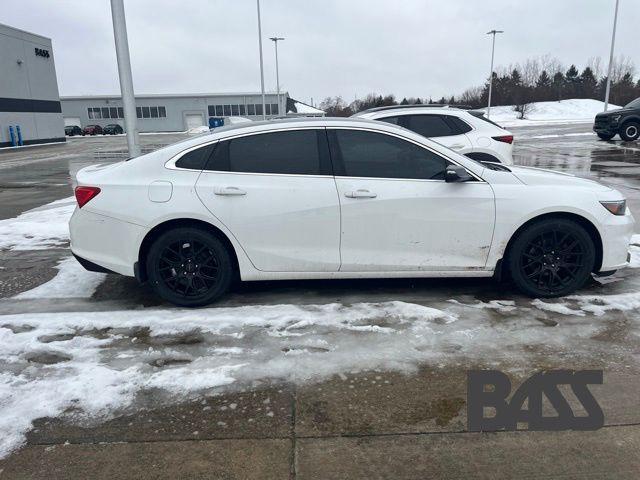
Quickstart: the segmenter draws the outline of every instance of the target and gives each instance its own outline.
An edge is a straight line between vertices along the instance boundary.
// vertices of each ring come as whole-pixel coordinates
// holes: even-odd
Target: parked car
[[[82,129],[79,126],[75,125],[68,125],[70,126],[65,126],[65,135],[70,136],[78,135],[82,135],[83,133]]]
[[[109,134],[110,135],[122,134],[124,133],[123,129],[120,125],[116,124],[108,124],[103,128],[103,132],[101,132],[105,135]]]
[[[598,136],[604,140],[611,140],[617,133],[624,141],[634,141],[640,139],[640,98],[637,98],[622,108],[620,108],[600,113],[596,115],[593,129]]]
[[[83,130],[82,135],[93,135],[102,134],[103,130],[101,126],[99,125],[86,125]]]
[[[438,142],[472,159],[483,162],[495,162],[509,165],[513,164],[512,154],[513,148],[513,134],[486,118],[483,111],[472,111],[447,107],[436,107],[429,105],[408,105],[404,106],[379,107],[356,113],[354,117],[365,118],[373,120],[379,120],[399,125]]]
[[[293,279],[412,277],[499,277],[507,272],[522,291],[534,297],[550,297],[568,294],[581,287],[593,272],[604,274],[626,266],[634,221],[622,193],[589,180],[539,169],[477,162],[418,134],[388,123],[359,119],[305,118],[231,125],[117,164],[89,166],[77,172],[76,208],[70,221],[71,251],[88,270],[114,272],[147,281],[159,296],[179,306],[207,305],[225,293],[234,277],[244,281]]]

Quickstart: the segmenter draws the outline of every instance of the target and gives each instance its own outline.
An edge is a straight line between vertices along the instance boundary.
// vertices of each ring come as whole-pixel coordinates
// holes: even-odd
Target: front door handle
[[[219,187],[214,189],[214,191],[215,195],[228,196],[239,196],[246,195],[247,192],[237,187],[229,186],[227,187]]]
[[[345,192],[345,196],[348,198],[376,198],[377,194],[365,189],[360,189],[358,190]]]
[[[461,149],[465,147],[465,145],[463,144],[453,144],[449,147],[452,149]]]

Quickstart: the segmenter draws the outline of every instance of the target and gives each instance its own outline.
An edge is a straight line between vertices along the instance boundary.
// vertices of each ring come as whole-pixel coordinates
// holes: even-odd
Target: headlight
[[[626,200],[621,200],[617,201],[601,201],[600,203],[611,213],[618,216],[623,216],[626,212]]]

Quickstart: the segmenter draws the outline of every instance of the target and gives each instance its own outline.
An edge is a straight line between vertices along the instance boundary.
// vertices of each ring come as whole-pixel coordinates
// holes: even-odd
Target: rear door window
[[[188,152],[183,155],[176,161],[175,166],[179,168],[197,170],[203,170],[209,157],[216,145],[208,145]]]
[[[289,174],[308,175],[322,175],[331,174],[331,169],[325,130],[302,130],[256,134],[221,142],[206,169],[211,170],[250,173]]]
[[[408,115],[406,121],[407,128],[417,133],[426,137],[437,137],[455,135],[457,134],[442,115],[420,114],[422,115]]]

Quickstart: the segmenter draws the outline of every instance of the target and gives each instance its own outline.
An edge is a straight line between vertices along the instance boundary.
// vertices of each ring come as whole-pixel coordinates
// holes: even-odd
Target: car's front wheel
[[[517,287],[525,294],[536,297],[553,297],[566,295],[582,287],[589,278],[594,268],[596,255],[594,243],[587,231],[577,222],[567,219],[545,219],[529,225],[516,237],[507,255],[507,264],[512,278]]]
[[[228,250],[220,240],[205,230],[192,227],[176,228],[162,234],[154,241],[149,250],[146,262],[147,275],[151,286],[160,297],[178,306],[195,307],[209,304],[221,297],[228,289],[233,277],[233,264]]]
[[[640,123],[634,121],[623,123],[620,133],[620,137],[625,141],[634,141],[640,138]]]

